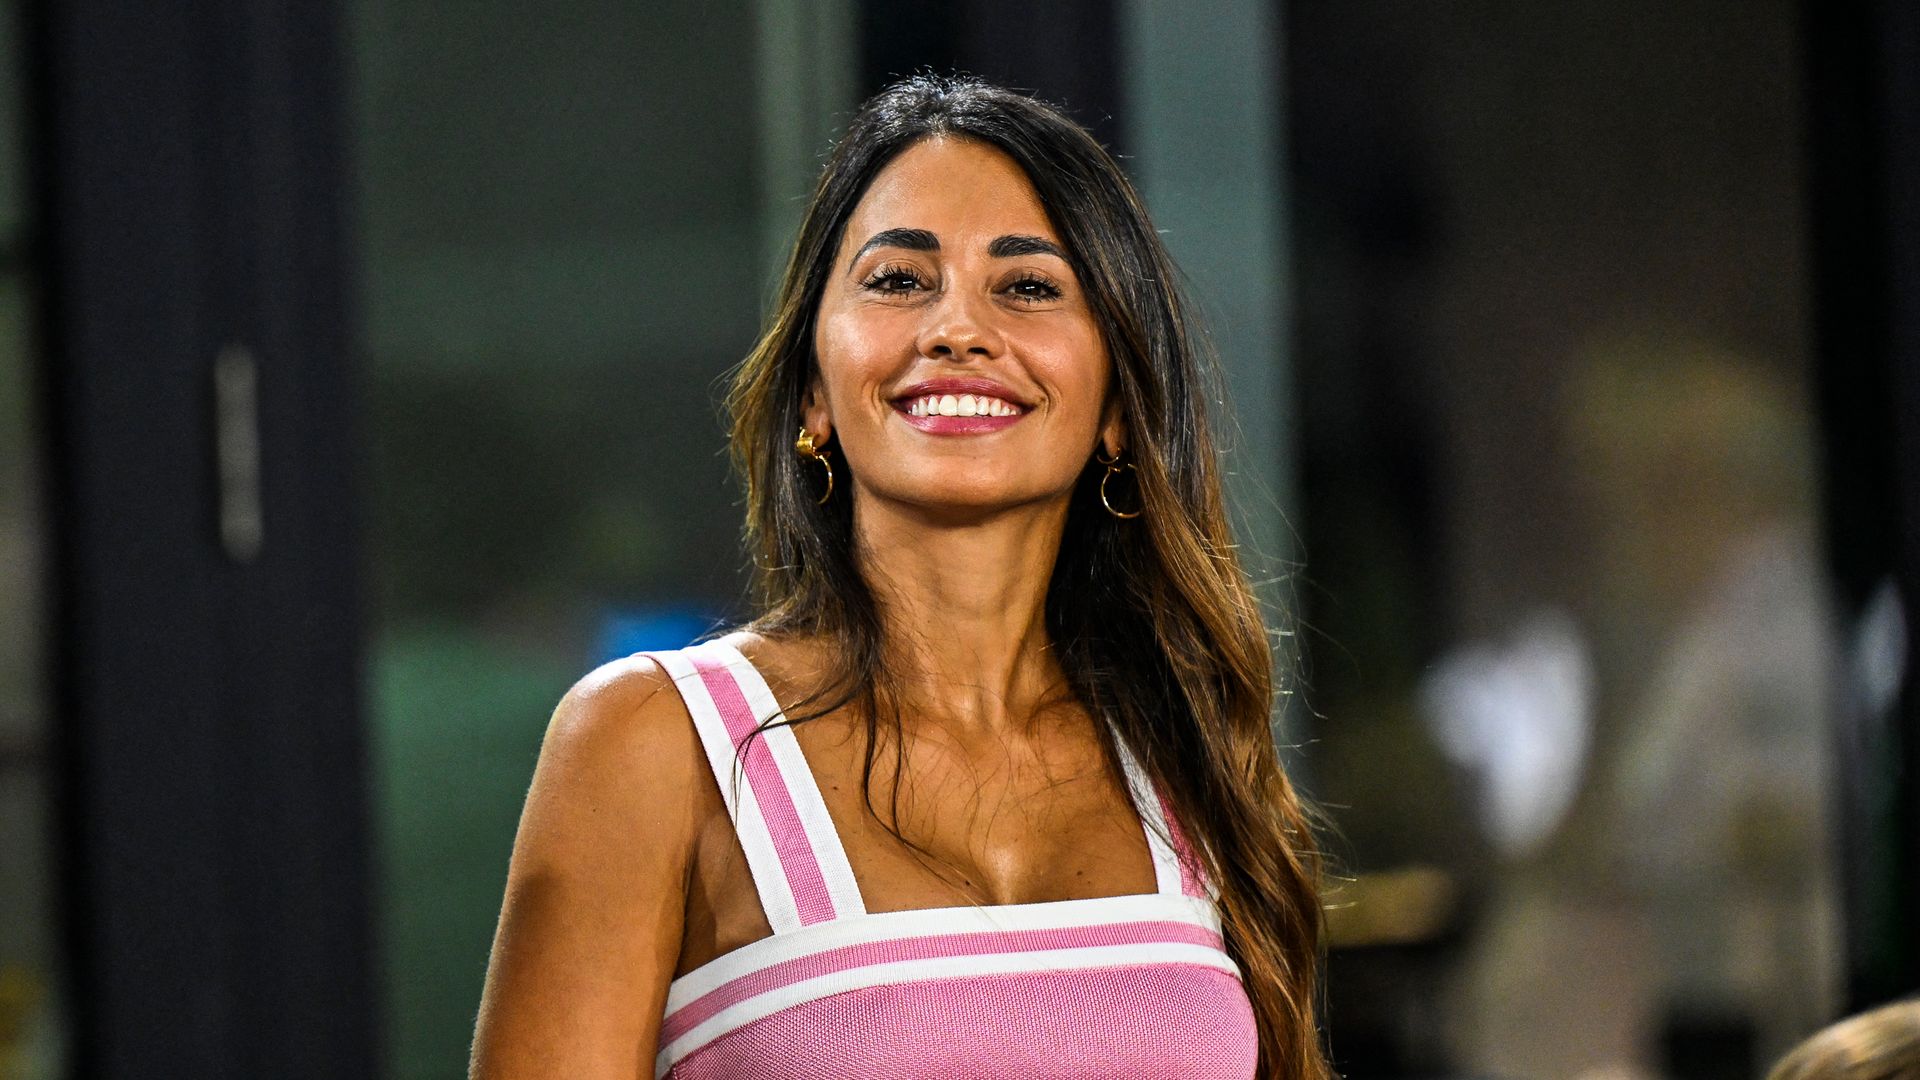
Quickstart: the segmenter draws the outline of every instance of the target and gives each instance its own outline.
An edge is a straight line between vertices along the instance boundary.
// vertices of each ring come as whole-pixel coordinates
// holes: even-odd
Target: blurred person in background
[[[1613,692],[1615,749],[1596,769],[1606,811],[1583,822],[1597,881],[1615,880],[1641,913],[1649,947],[1659,959],[1644,994],[1669,1032],[1704,1025],[1743,1032],[1755,1067],[1838,1012],[1833,958],[1822,953],[1839,940],[1828,784],[1833,737],[1820,721],[1837,661],[1833,612],[1821,568],[1812,467],[1802,459],[1813,443],[1789,385],[1764,365],[1731,350],[1653,336],[1615,341],[1599,348],[1569,391],[1575,451],[1593,466],[1581,474],[1596,513],[1592,542],[1611,585],[1594,599],[1594,633],[1606,656],[1633,658]]]
[[[742,630],[678,651],[634,655],[582,678],[555,711],[521,822],[474,1045],[474,1076],[1145,1076],[1325,1077],[1314,1006],[1320,919],[1316,853],[1269,728],[1274,689],[1268,637],[1229,531],[1206,402],[1213,391],[1166,253],[1132,186],[1099,143],[1053,107],[973,80],[926,77],[895,84],[862,107],[828,162],[806,212],[767,333],[736,375],[729,401],[735,459],[744,475],[761,615]]]

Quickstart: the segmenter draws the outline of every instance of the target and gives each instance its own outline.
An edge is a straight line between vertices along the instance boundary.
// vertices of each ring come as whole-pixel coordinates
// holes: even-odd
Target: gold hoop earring
[[[1116,509],[1109,500],[1106,488],[1107,482],[1116,474],[1126,471],[1136,471],[1132,463],[1122,461],[1119,453],[1110,458],[1105,457],[1096,449],[1096,461],[1107,469],[1099,484],[1099,493],[1102,504],[1114,518],[1126,520],[1137,518],[1144,512],[1144,506],[1131,512],[1123,512]]]
[[[832,494],[834,486],[834,475],[830,462],[831,450],[817,449],[814,434],[803,425],[794,444],[797,453],[818,463],[824,468],[826,477],[826,489],[816,500],[817,505],[826,503]]]

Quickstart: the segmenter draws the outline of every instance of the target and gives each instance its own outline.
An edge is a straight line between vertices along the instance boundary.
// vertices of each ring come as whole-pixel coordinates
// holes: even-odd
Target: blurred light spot
[[[1571,618],[1554,609],[1539,609],[1524,619],[1507,643],[1466,645],[1435,663],[1421,683],[1420,698],[1424,715],[1445,755],[1477,779],[1476,802],[1481,826],[1497,849],[1511,858],[1537,846],[1561,821],[1578,789],[1590,743],[1593,674],[1585,643]]]
[[[1904,608],[1895,581],[1886,577],[1876,588],[1863,609],[1855,630],[1851,659],[1854,690],[1865,716],[1884,716],[1891,710],[1904,680],[1908,642]]]

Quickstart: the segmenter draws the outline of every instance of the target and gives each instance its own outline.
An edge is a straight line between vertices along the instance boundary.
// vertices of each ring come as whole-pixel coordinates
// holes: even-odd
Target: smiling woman
[[[1171,264],[1127,179],[1093,138],[1048,105],[974,81],[919,77],[866,103],[826,166],[804,219],[767,334],[737,373],[730,401],[763,613],[747,627],[699,646],[619,660],[583,678],[556,709],[521,823],[474,1049],[474,1076],[874,1077],[1029,1076],[1324,1077],[1314,1006],[1320,914],[1315,848],[1269,732],[1273,677],[1267,639],[1222,511],[1203,360],[1186,326]]]
[[[931,507],[1006,507],[1050,504],[1063,520],[1070,492],[1097,437],[1116,453],[1122,441],[1118,403],[1108,392],[1110,364],[1100,326],[1035,189],[1017,162],[991,144],[955,136],[931,136],[904,150],[876,176],[849,217],[819,301],[813,338],[818,371],[802,398],[803,421],[819,442],[837,436],[848,460],[861,462],[860,486],[875,500]]]

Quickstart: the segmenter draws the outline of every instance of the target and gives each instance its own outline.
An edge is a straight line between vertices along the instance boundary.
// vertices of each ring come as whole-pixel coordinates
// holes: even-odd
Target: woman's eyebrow
[[[994,258],[1005,258],[1032,255],[1049,255],[1068,261],[1062,249],[1052,241],[1040,236],[1021,234],[1011,234],[998,237],[989,244],[988,255]]]
[[[849,261],[849,267],[871,250],[881,247],[897,247],[918,251],[937,251],[941,248],[938,238],[928,230],[913,228],[891,228],[874,234],[858,249]]]

